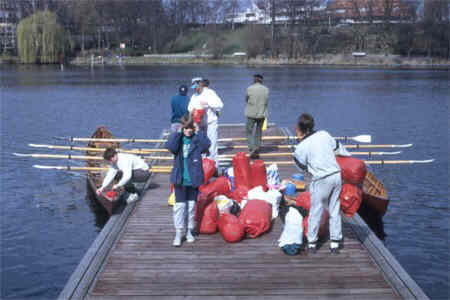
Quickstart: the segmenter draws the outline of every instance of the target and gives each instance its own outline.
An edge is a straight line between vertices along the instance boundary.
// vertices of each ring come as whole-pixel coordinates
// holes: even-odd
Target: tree
[[[22,63],[55,63],[59,61],[60,55],[65,53],[66,47],[69,44],[65,36],[64,29],[57,23],[55,14],[49,11],[40,11],[22,20],[19,24],[17,30],[19,56]]]

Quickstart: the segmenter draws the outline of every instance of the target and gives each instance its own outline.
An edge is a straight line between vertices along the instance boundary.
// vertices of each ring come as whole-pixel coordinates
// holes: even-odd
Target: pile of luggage
[[[285,224],[284,229],[279,241],[279,247],[296,244],[302,244],[303,234],[307,236],[308,213],[310,208],[310,193],[306,191],[294,196],[295,204],[287,204],[283,197],[287,185],[296,180],[281,181],[275,164],[266,168],[263,160],[250,160],[245,152],[239,152],[233,158],[231,167],[225,170],[223,176],[213,177],[216,172],[215,162],[206,158],[202,160],[206,182],[201,186],[196,208],[197,231],[201,234],[214,234],[219,231],[224,240],[231,243],[238,242],[245,238],[256,238],[269,230],[273,220],[279,216]],[[343,186],[340,197],[342,213],[347,217],[351,217],[357,212],[362,200],[362,183],[365,177],[367,170],[363,161],[352,157],[336,157],[342,171]],[[319,233],[319,238],[325,238],[328,234],[328,212],[325,208],[322,218]]]

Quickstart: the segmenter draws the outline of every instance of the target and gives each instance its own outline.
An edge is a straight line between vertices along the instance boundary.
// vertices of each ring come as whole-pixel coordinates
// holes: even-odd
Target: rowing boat
[[[96,191],[101,185],[106,174],[106,171],[99,172],[95,172],[89,171],[87,175],[87,182],[88,186],[91,190],[92,194],[97,202],[99,202],[109,215],[113,214],[123,202],[122,199],[123,192],[117,193],[114,197],[108,198],[103,195],[97,195]],[[113,138],[111,133],[106,127],[102,126],[98,127],[92,136],[92,138]],[[119,143],[109,142],[89,142],[88,147],[93,148],[104,148],[113,147],[117,148],[121,145]],[[107,167],[107,163],[102,160],[87,160],[87,167]],[[86,156],[101,156],[103,152],[93,151],[88,151],[86,151]]]
[[[363,195],[363,202],[369,207],[373,209],[382,216],[386,213],[389,202],[389,199],[386,191],[383,185],[375,176],[372,172],[368,171],[367,172],[366,176],[363,182],[363,189],[362,187]]]

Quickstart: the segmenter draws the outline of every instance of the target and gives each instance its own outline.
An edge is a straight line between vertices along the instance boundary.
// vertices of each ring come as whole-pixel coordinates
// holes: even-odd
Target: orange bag
[[[349,184],[343,184],[342,189],[340,196],[340,206],[341,210],[347,218],[348,217],[352,217],[358,210],[361,204],[362,200],[362,193],[361,189],[356,186]]]
[[[208,158],[204,158],[202,159],[202,163],[204,174],[204,184],[207,184],[209,180],[216,172],[216,163],[215,161]]]
[[[194,122],[194,123],[199,124],[202,120],[204,116],[205,110],[206,109],[193,109],[192,114],[192,118]]]
[[[235,188],[237,188],[241,186],[245,186],[248,189],[252,188],[251,187],[251,175],[250,162],[248,157],[245,152],[239,152],[233,157],[232,162],[232,163],[234,174],[234,178]]]
[[[220,232],[225,241],[232,243],[241,241],[245,234],[244,228],[237,217],[231,214],[225,213],[219,216],[217,224]]]
[[[263,160],[254,160],[251,164],[251,187],[253,188],[258,186],[262,186],[264,191],[267,191],[267,177],[265,164]]]
[[[219,216],[219,214],[217,206],[216,201],[212,201],[211,203],[206,206],[201,222],[199,232],[203,234],[213,234],[217,232],[217,223]]]
[[[223,176],[219,176],[221,177],[216,178],[216,180],[208,184],[200,186],[199,190],[202,194],[209,195],[213,193],[217,195],[224,195],[228,196],[230,194],[231,188],[231,183],[227,177]]]
[[[352,157],[336,156],[336,160],[339,165],[341,169],[341,174],[343,183],[347,183],[355,185],[361,185],[367,173],[367,169],[365,164],[362,160]]]
[[[245,231],[250,238],[255,238],[268,231],[271,227],[272,209],[271,205],[265,201],[261,200],[248,200],[241,212],[239,218],[240,223],[245,227]]]

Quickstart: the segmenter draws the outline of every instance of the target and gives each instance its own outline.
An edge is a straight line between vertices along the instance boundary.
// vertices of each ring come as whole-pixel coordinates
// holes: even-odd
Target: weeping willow
[[[68,43],[68,39],[65,35],[64,28],[57,23],[55,14],[49,11],[40,11],[22,20],[17,27],[17,34],[19,55],[21,63],[55,63],[59,61],[60,56],[64,55]]]

